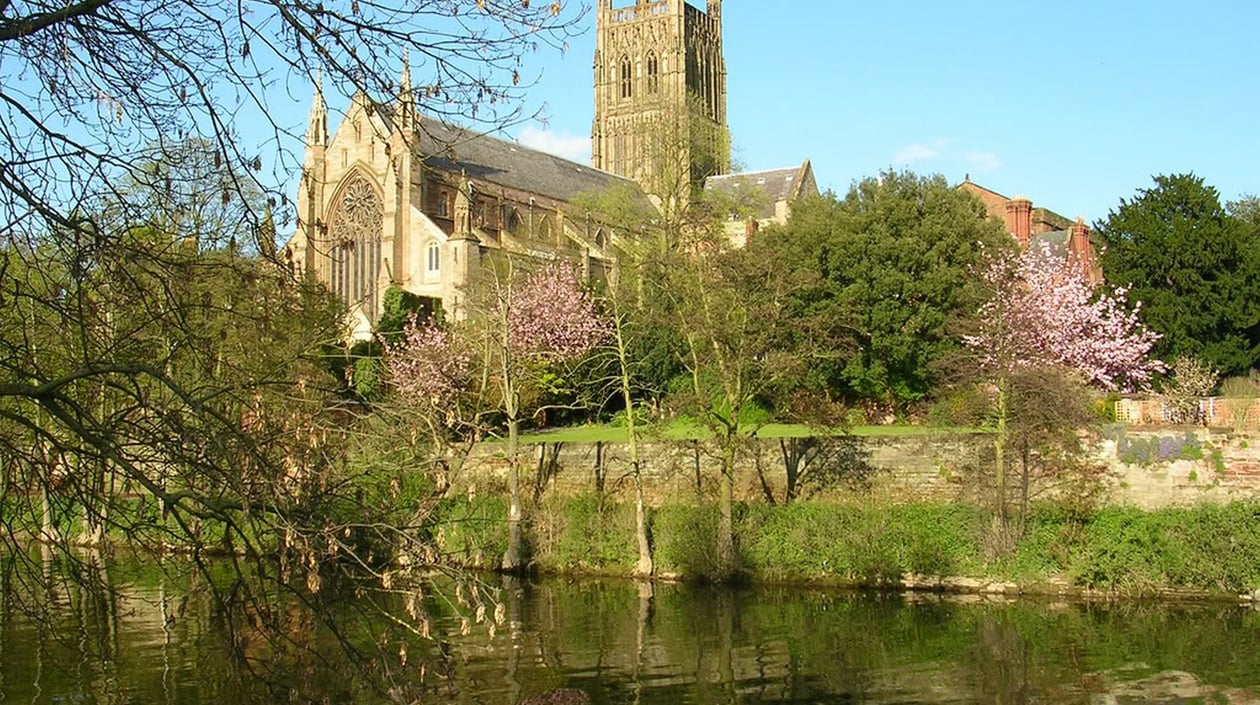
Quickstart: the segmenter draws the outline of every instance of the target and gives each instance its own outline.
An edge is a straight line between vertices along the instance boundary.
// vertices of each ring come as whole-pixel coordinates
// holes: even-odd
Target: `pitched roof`
[[[579,193],[603,191],[615,185],[636,184],[632,180],[499,138],[448,125],[431,118],[419,118],[417,151],[425,157],[425,163],[434,168],[466,173],[468,178],[537,194],[567,202]]]
[[[751,193],[762,194],[761,201],[757,205],[759,218],[767,218],[775,216],[775,203],[790,200],[799,195],[802,183],[808,177],[809,165],[808,160],[801,165],[783,168],[708,177],[705,182],[706,191],[737,197]]]

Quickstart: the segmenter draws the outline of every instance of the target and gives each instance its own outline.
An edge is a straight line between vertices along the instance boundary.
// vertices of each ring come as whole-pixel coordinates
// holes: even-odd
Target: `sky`
[[[846,2],[839,0],[726,0],[723,13],[729,123],[735,163],[747,171],[792,166],[811,159],[820,188],[843,194],[853,182],[890,168],[942,174],[953,184],[965,178],[1009,196],[1021,195],[1064,216],[1095,222],[1151,183],[1151,175],[1194,172],[1220,191],[1223,201],[1260,191],[1260,3],[1255,0],[1185,2],[1118,0],[1033,2],[928,1]],[[525,96],[525,111],[541,111],[547,119],[513,127],[513,136],[523,143],[589,164],[593,99],[591,83],[595,36],[593,11],[565,53],[544,50],[528,55],[523,75],[537,79]]]

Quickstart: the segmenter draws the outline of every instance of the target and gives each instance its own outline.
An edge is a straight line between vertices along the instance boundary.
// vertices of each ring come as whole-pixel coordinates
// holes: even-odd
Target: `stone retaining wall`
[[[1124,430],[1117,428],[1093,443],[1093,457],[1105,480],[1107,502],[1150,508],[1191,505],[1260,497],[1260,434],[1245,434],[1199,429]],[[981,434],[856,439],[874,472],[860,489],[840,488],[826,493],[852,500],[871,496],[902,501],[956,501],[974,499],[992,479],[992,437]],[[537,443],[522,446],[526,469],[521,482],[527,493],[576,493],[594,490],[601,481],[604,490],[627,497],[632,491],[627,445],[619,443]],[[648,499],[653,504],[714,494],[720,461],[709,443],[689,441],[646,443],[641,447],[642,467]],[[757,468],[759,452],[762,473],[778,498],[782,496],[785,474],[778,440],[746,442],[739,455],[735,480],[736,499],[759,500],[765,498]],[[455,492],[502,490],[508,467],[500,446],[484,445],[476,451],[452,485]],[[1042,481],[1032,488],[1034,495],[1057,491],[1054,481]],[[1012,463],[1011,488],[1017,488],[1015,459]]]

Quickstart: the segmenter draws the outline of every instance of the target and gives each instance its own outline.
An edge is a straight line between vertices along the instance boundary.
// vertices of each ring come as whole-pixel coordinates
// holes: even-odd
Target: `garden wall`
[[[1152,508],[1226,502],[1260,497],[1260,434],[1198,429],[1131,430],[1116,426],[1092,443],[1092,457],[1107,503]],[[867,482],[849,482],[821,494],[842,499],[890,499],[896,501],[962,501],[974,499],[992,483],[992,438],[984,434],[922,436],[853,438],[872,471],[863,477]],[[627,497],[632,491],[627,445],[619,443],[539,443],[522,446],[526,469],[522,487],[538,496],[550,493],[574,494],[599,489]],[[709,444],[695,441],[649,442],[640,448],[648,502],[656,506],[668,500],[714,495],[720,463]],[[736,499],[763,499],[762,475],[776,497],[782,497],[785,475],[779,440],[767,439],[745,444],[740,453],[735,480]],[[501,491],[508,467],[501,446],[487,444],[479,447],[452,485],[455,492]],[[1035,497],[1064,490],[1063,478],[1044,478],[1033,482],[1030,493]],[[1018,492],[1018,458],[1012,459],[1011,491]],[[1079,489],[1080,477],[1071,477],[1069,490]],[[762,473],[757,472],[759,453]]]

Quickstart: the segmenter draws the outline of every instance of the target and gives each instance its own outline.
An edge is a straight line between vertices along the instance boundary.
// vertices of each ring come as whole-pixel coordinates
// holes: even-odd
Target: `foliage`
[[[1091,286],[1073,260],[1052,253],[1048,248],[1031,248],[1017,256],[1004,249],[990,255],[982,276],[992,294],[976,314],[977,330],[963,341],[978,354],[981,366],[999,377],[1018,368],[1060,366],[1079,372],[1087,383],[1109,390],[1120,388],[1128,389],[1147,386],[1153,374],[1163,369],[1162,363],[1147,357],[1158,338],[1139,320],[1140,302],[1128,309],[1126,291],[1102,292]]]
[[[1164,382],[1164,394],[1168,399],[1170,407],[1180,416],[1183,422],[1202,422],[1201,399],[1211,394],[1216,387],[1219,379],[1219,373],[1205,362],[1195,357],[1181,357],[1174,362],[1170,371],[1170,377]]]
[[[1253,590],[1260,585],[1260,573],[1255,559],[1260,546],[1256,531],[1260,516],[1255,507],[1244,504],[1233,504],[1225,506],[1206,505],[1193,509],[1171,509],[1149,512],[1126,508],[1110,508],[1099,512],[1087,525],[1081,552],[1069,569],[1073,579],[1081,584],[1141,592],[1168,585],[1207,589],[1231,593]]]
[[[1177,396],[1183,398],[1198,398],[1210,395],[1215,388],[1220,377],[1219,373],[1206,362],[1198,358],[1190,356],[1178,358],[1171,367],[1171,387]]]
[[[569,263],[551,263],[537,271],[527,274],[509,303],[507,345],[522,357],[542,361],[575,359],[589,352],[607,336],[607,326],[598,314],[592,297],[579,285],[575,269]]]
[[[714,548],[718,540],[718,508],[712,504],[698,505],[671,503],[658,508],[653,514],[654,559],[659,572],[677,574],[693,579],[713,579],[722,580],[728,578],[729,569],[717,560]]]
[[[634,508],[630,504],[612,502],[602,495],[592,493],[569,497],[548,497],[536,514],[534,533],[534,556],[540,568],[555,572],[578,571],[612,571],[628,573],[633,566],[636,555],[634,524]]]
[[[157,555],[190,538],[199,571],[207,572],[199,554],[213,533],[238,554],[229,591],[208,580],[204,589],[241,662],[270,665],[272,655],[305,649],[289,619],[320,628],[310,641],[339,644],[376,700],[414,701],[413,690],[376,661],[384,644],[346,638],[347,614],[320,613],[319,595],[331,580],[349,576],[375,581],[355,613],[393,609],[397,628],[420,629],[421,617],[384,601],[423,560],[427,539],[416,523],[387,523],[420,508],[381,505],[416,501],[417,492],[376,467],[362,476],[346,466],[356,406],[339,403],[319,350],[343,338],[340,309],[275,248],[276,230],[294,217],[288,189],[298,134],[266,117],[293,85],[310,85],[318,74],[343,95],[359,94],[381,116],[393,114],[401,55],[424,56],[417,83],[429,88],[403,97],[433,116],[467,116],[491,127],[516,116],[525,54],[543,45],[562,46],[574,16],[559,3],[482,2],[468,12],[444,0],[423,0],[396,7],[353,0],[310,5],[266,2],[31,2],[0,4],[3,125],[0,135],[0,454],[6,473],[43,516],[39,537],[56,557],[78,563],[78,544],[122,536],[141,555]],[[86,531],[74,537],[55,530],[54,515],[81,511]],[[129,513],[125,504],[135,495],[151,499],[161,510]],[[88,569],[74,573],[84,589],[104,588]],[[6,553],[30,536],[3,533]],[[391,555],[357,553],[362,546],[390,546]],[[23,579],[43,580],[34,562]]]
[[[469,375],[472,369],[474,354],[464,341],[457,339],[445,329],[432,321],[420,322],[413,316],[404,327],[402,340],[394,345],[386,344],[388,380],[397,392],[430,414],[441,416],[446,427],[453,427],[460,422],[455,416],[457,397],[471,386]]]
[[[980,300],[973,273],[982,248],[1010,247],[1010,238],[985,213],[983,206],[969,193],[950,187],[943,177],[891,171],[857,182],[842,199],[831,194],[795,203],[787,227],[761,237],[768,247],[781,251],[780,265],[811,276],[793,298],[798,313],[823,317],[846,342],[833,354],[813,360],[807,372],[818,388],[838,388],[848,401],[869,400],[901,408],[926,397],[938,381],[934,363],[959,343],[946,326],[959,312],[973,310]]]
[[[1021,513],[1027,510],[1034,461],[1043,473],[1082,469],[1082,446],[1075,432],[1095,420],[1084,384],[1112,389],[1146,385],[1154,373],[1163,369],[1162,363],[1147,356],[1157,337],[1141,324],[1136,310],[1127,310],[1124,292],[1095,291],[1087,282],[1078,263],[1045,249],[1033,249],[1017,254],[1005,249],[988,253],[981,277],[991,296],[977,312],[963,341],[974,355],[975,373],[993,388],[995,498],[1001,532],[1008,531],[1007,453],[1012,447],[1019,452],[1022,480]]]
[[[1189,432],[1179,435],[1160,436],[1155,438],[1129,437],[1121,431],[1116,439],[1116,454],[1121,461],[1128,464],[1150,465],[1154,463],[1181,460],[1197,460],[1203,458],[1203,445],[1193,433]]]
[[[481,569],[492,569],[496,567],[507,546],[506,536],[503,530],[508,514],[507,502],[499,496],[470,495],[445,499],[437,504],[431,522],[435,545],[443,560],[458,565]]]
[[[1161,336],[1153,353],[1171,359],[1195,356],[1227,376],[1245,372],[1260,362],[1260,252],[1244,221],[1230,214],[1220,203],[1218,192],[1193,174],[1154,176],[1154,187],[1139,190],[1133,199],[1125,200],[1094,228],[1106,245],[1100,262],[1109,282],[1124,289],[1144,304],[1142,319]]]
[[[735,524],[741,562],[756,579],[845,582],[870,585],[900,580],[905,573],[998,580],[1014,579],[1032,585],[1066,577],[1076,586],[1143,592],[1166,588],[1192,588],[1235,594],[1260,588],[1260,508],[1252,502],[1147,511],[1123,506],[1083,511],[1076,505],[1045,501],[1032,505],[1010,552],[986,561],[984,547],[987,520],[984,511],[964,503],[866,504],[802,501],[783,506],[754,503],[738,505]],[[630,528],[634,509],[608,497],[585,496],[548,498],[544,522],[529,537],[543,570],[568,572],[581,569],[629,573],[637,556]],[[650,513],[658,571],[694,580],[723,576],[712,551],[719,516],[713,505],[667,502]],[[446,500],[439,511],[444,520],[437,527],[451,559],[492,556],[501,548],[505,504],[498,497]]]
[[[1246,376],[1233,376],[1222,381],[1220,391],[1222,396],[1235,399],[1244,399],[1260,397],[1260,378],[1254,370]]]
[[[899,580],[904,573],[951,575],[975,569],[978,514],[966,505],[901,505],[864,507],[813,502],[800,502],[780,508],[750,508],[748,522],[740,528],[745,558],[751,570],[776,575],[815,578],[833,577],[869,583],[880,583]]]

